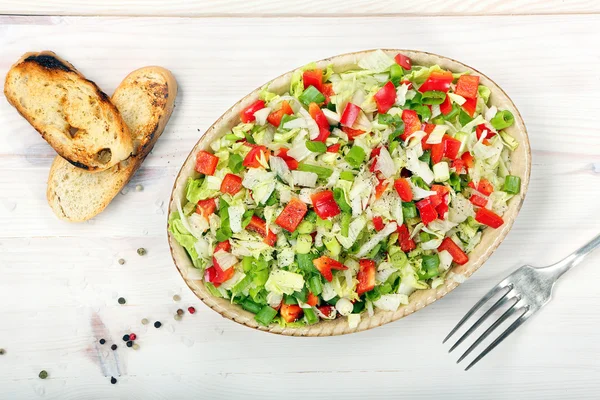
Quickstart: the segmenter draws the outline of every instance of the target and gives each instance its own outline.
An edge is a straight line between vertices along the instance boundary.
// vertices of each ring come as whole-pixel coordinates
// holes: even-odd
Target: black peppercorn
[[[117,349],[117,345],[115,344],[114,343],[111,347],[112,350],[116,350]]]
[[[162,324],[161,323],[160,321],[156,321],[154,324],[155,329],[156,328],[160,328]]]

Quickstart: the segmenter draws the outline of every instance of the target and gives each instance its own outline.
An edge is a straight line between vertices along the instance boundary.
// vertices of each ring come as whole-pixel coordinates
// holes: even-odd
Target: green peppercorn
[[[146,255],[147,252],[145,248],[138,248],[137,251],[138,255],[142,256]]]
[[[149,322],[147,318],[143,318],[141,321],[141,322],[143,325],[147,325]]]
[[[44,370],[42,370],[39,374],[39,378],[42,379],[46,379],[48,376],[48,372]]]
[[[125,264],[125,260],[121,258],[121,259],[118,260],[118,262],[120,265],[124,265]]]
[[[122,305],[124,305],[126,302],[125,298],[121,297],[118,299],[118,303]]]

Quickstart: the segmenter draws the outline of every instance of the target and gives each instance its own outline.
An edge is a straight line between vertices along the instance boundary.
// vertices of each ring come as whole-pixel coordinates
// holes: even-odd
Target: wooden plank
[[[393,15],[520,15],[543,14],[600,13],[600,4],[592,0],[575,0],[567,2],[558,0],[526,0],[492,1],[462,0],[404,1],[384,0],[375,2],[363,0],[331,0],[326,5],[313,9],[307,9],[305,2],[298,0],[284,1],[271,0],[250,2],[239,0],[213,0],[193,2],[182,0],[175,0],[166,2],[159,0],[95,0],[83,2],[72,0],[60,0],[49,2],[8,0],[0,6],[0,13],[5,14],[38,15],[164,16],[197,17],[246,17],[250,16],[273,17],[287,16],[300,17],[388,16]]]

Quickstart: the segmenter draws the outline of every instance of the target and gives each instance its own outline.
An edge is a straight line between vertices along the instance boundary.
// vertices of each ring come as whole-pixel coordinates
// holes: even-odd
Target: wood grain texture
[[[556,287],[554,301],[468,373],[464,373],[440,342],[453,325],[491,286],[521,264],[544,265],[556,261],[598,233],[600,182],[600,143],[594,101],[600,89],[600,48],[586,45],[600,40],[600,16],[584,16],[300,19],[226,18],[188,19],[140,18],[0,17],[0,75],[24,52],[52,48],[110,94],[128,72],[145,65],[160,65],[172,70],[181,86],[173,117],[149,157],[123,193],[104,212],[90,222],[76,225],[56,220],[45,201],[45,183],[54,152],[4,100],[0,100],[0,345],[7,353],[0,357],[0,397],[8,399],[55,399],[282,398],[364,398],[541,399],[596,399],[600,389],[600,343],[596,338],[600,327],[597,254],[568,274]],[[523,209],[506,241],[477,273],[446,298],[410,317],[364,333],[342,337],[307,339],[280,337],[257,332],[224,319],[201,304],[187,288],[172,264],[166,239],[166,204],[178,169],[201,133],[236,101],[269,79],[307,62],[339,53],[377,47],[401,47],[425,50],[455,58],[486,73],[507,91],[523,115],[533,147],[533,167],[529,191]],[[107,347],[104,373],[93,342],[101,335],[118,343],[119,364],[110,361],[112,354]],[[132,330],[139,334],[140,351],[124,348],[120,336]],[[199,312],[176,323],[172,316],[179,306],[195,305]],[[138,322],[144,317],[165,322],[161,329],[145,328]],[[118,364],[122,374],[116,386],[103,373],[113,374]],[[45,382],[36,377],[41,368],[51,373]],[[135,254],[138,247],[149,249],[145,258]],[[183,297],[180,305],[171,299],[176,292]],[[118,296],[127,298],[127,306],[117,305]],[[116,262],[121,257],[128,261],[122,266]]]
[[[600,4],[593,0],[573,0],[569,1],[555,0],[439,0],[423,1],[413,0],[407,1],[385,0],[378,1],[362,0],[332,0],[317,8],[307,8],[306,2],[299,0],[255,0],[251,1],[237,0],[173,0],[169,1],[157,0],[93,0],[89,1],[61,0],[42,2],[35,0],[6,0],[0,6],[0,14],[42,15],[141,16],[217,17],[221,16],[234,17],[246,17],[250,16],[273,17],[287,16],[318,17],[415,15],[515,15],[548,14],[596,13],[600,12]]]

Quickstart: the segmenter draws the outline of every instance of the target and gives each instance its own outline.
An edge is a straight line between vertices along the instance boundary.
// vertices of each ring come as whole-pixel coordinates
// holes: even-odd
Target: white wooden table
[[[26,51],[50,49],[67,59],[109,94],[132,69],[156,63],[172,70],[181,87],[173,117],[151,155],[122,194],[103,213],[88,223],[70,224],[57,220],[45,201],[46,179],[54,152],[5,100],[0,99],[0,345],[7,353],[0,356],[0,399],[157,399],[318,398],[363,399],[392,398],[521,399],[596,398],[600,397],[600,293],[600,254],[596,254],[565,277],[556,288],[554,301],[467,374],[440,343],[453,324],[495,283],[520,264],[544,265],[559,259],[599,232],[600,222],[600,140],[598,108],[600,89],[600,3],[596,1],[518,1],[440,0],[420,2],[337,0],[317,3],[237,0],[200,2],[145,0],[51,1],[9,0],[0,4],[0,76]],[[533,149],[533,175],[524,207],[507,239],[481,270],[449,296],[411,317],[367,332],[343,337],[308,339],[284,337],[254,331],[224,319],[201,304],[186,287],[172,264],[166,240],[166,205],[176,173],[187,154],[204,130],[236,100],[271,78],[310,61],[339,53],[379,47],[419,49],[450,56],[484,72],[501,84],[519,108],[527,124]],[[126,348],[120,337],[131,331],[138,333],[139,351]],[[172,318],[177,308],[194,305],[198,311],[178,322]],[[143,317],[164,322],[161,330],[140,325]],[[115,359],[108,346],[113,341],[119,345]],[[50,374],[47,380],[37,378],[43,368]],[[109,383],[110,375],[119,374],[116,386]],[[147,256],[137,256],[139,246],[147,249]],[[127,298],[127,305],[116,304],[119,296]],[[101,336],[109,342],[103,346],[95,344]],[[183,298],[178,304],[171,299],[177,293]],[[98,355],[110,361],[99,365]]]

